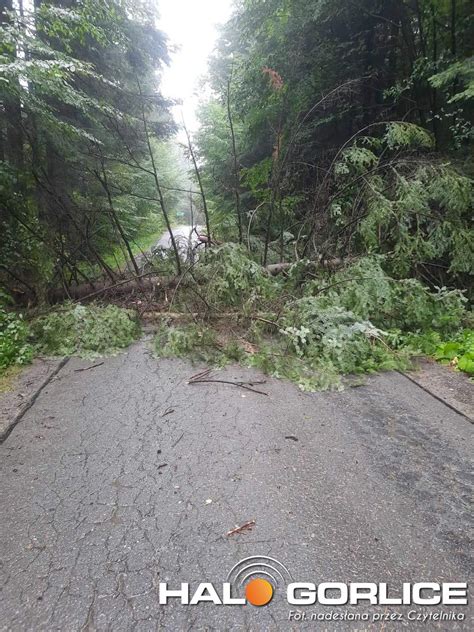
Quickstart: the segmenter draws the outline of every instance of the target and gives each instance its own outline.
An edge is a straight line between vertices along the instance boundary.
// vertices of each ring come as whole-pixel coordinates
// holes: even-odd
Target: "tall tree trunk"
[[[227,86],[227,113],[231,135],[233,159],[234,175],[234,191],[236,207],[236,214],[239,237],[239,243],[242,244],[243,240],[242,219],[241,214],[240,193],[239,189],[240,185],[240,177],[236,147],[236,143],[230,100],[231,78],[228,79]]]
[[[24,164],[24,146],[22,112],[21,103],[19,99],[9,94],[4,100],[6,142],[4,148],[4,155],[6,159],[19,173],[23,170]],[[9,23],[10,19],[6,12],[13,12],[13,7],[12,0],[0,0],[0,26]],[[12,54],[13,62],[17,55],[17,50]]]
[[[212,240],[211,233],[209,215],[208,208],[201,177],[200,172],[194,152],[192,144],[188,131],[183,118],[183,127],[186,134],[190,154],[193,164],[200,191],[203,204],[203,209],[205,217],[206,229],[208,238],[208,242],[206,244],[206,248],[210,245]]]
[[[167,228],[175,257],[176,267],[177,272],[180,276],[182,270],[180,257],[175,238],[173,233],[171,224],[164,199],[160,183],[149,132],[142,92],[140,83],[137,81],[139,93],[141,98],[142,118],[145,136],[148,152],[152,167],[152,171],[156,189],[160,205]]]
[[[431,8],[432,34],[432,58],[435,69],[437,67],[438,55],[437,25],[435,7],[432,1]],[[437,90],[433,86],[432,91],[432,103],[433,125],[433,130],[435,141],[435,147],[437,151],[439,147],[439,128],[437,116],[438,116]]]
[[[102,174],[96,174],[106,194],[112,219],[123,241],[130,260],[137,276],[139,278],[140,272],[131,248],[130,243],[124,231],[115,209],[112,197],[108,183],[108,179],[103,161],[101,167]]]
[[[456,31],[456,23],[457,17],[456,4],[456,0],[451,0],[451,52],[454,58],[457,52]]]

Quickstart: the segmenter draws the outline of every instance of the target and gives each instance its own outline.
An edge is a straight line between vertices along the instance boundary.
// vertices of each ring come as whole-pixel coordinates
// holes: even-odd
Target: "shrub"
[[[2,307],[0,307],[0,372],[2,372],[11,365],[16,364],[25,364],[31,361],[33,354],[33,350],[31,346],[28,342],[29,329],[21,315],[7,311]]]

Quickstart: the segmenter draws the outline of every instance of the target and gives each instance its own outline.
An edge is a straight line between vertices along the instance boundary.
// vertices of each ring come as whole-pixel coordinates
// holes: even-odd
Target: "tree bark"
[[[123,280],[113,284],[109,282],[95,282],[93,291],[88,283],[69,287],[67,294],[63,288],[56,288],[49,291],[48,296],[49,301],[53,303],[59,302],[68,298],[75,300],[83,300],[106,296],[119,296],[136,291],[145,292],[149,292],[159,288],[172,288],[178,285],[180,277],[175,277],[169,278],[156,276],[147,278],[143,275],[139,278],[123,279]]]

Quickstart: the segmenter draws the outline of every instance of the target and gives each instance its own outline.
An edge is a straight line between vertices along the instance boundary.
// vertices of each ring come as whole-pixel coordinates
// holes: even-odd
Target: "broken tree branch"
[[[101,362],[96,364],[83,368],[76,369],[75,372],[82,372],[87,371],[101,366],[105,363],[103,362]]]
[[[266,380],[250,381],[235,381],[216,379],[210,377],[211,368],[196,376],[194,376],[188,381],[188,385],[194,384],[205,383],[219,383],[226,384],[238,387],[259,394],[263,395],[268,396],[268,393],[252,388],[252,386],[266,383]]]

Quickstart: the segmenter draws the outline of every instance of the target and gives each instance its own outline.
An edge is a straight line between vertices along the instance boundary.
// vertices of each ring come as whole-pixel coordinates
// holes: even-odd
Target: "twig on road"
[[[184,436],[184,431],[177,440],[172,446],[172,448],[175,448],[182,439]]]
[[[204,370],[190,377],[188,383],[200,379],[198,378],[204,377],[210,374],[212,370],[211,368]]]
[[[161,416],[163,418],[168,415],[173,413],[175,410],[174,408],[168,407]]]
[[[188,384],[211,383],[219,383],[231,385],[259,394],[263,395],[268,396],[268,393],[252,388],[252,386],[266,383],[266,380],[252,381],[232,381],[228,380],[216,379],[209,377],[212,369],[208,369],[194,376],[189,379]]]
[[[227,532],[226,535],[228,537],[233,535],[242,533],[246,531],[251,531],[252,529],[256,524],[256,521],[257,520],[253,519]]]
[[[76,369],[75,372],[81,372],[90,370],[98,367],[103,365],[104,363],[105,362],[101,362],[96,364],[95,364],[88,367]]]

